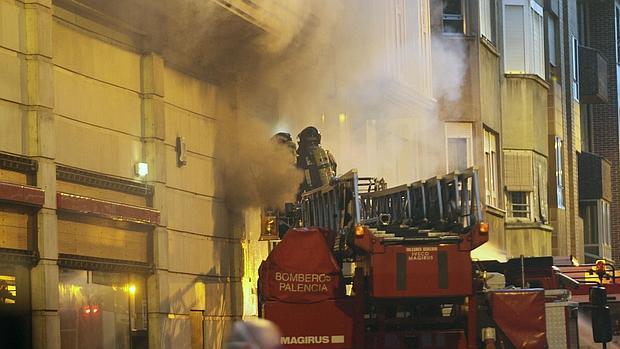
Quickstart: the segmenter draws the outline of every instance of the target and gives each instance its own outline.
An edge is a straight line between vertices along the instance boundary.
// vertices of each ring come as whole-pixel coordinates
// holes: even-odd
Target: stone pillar
[[[24,0],[24,25],[23,30],[25,41],[23,79],[26,87],[23,111],[23,153],[38,160],[37,185],[45,190],[45,204],[38,214],[37,247],[41,261],[31,270],[32,330],[33,348],[60,349],[60,322],[58,312],[59,303],[57,262],[58,256],[57,233],[56,198],[55,131],[54,116],[53,112],[54,102],[53,68],[52,57],[52,0]]]
[[[148,280],[148,316],[149,348],[170,348],[170,340],[167,336],[166,326],[170,312],[168,273],[168,247],[167,212],[165,208],[166,176],[165,129],[164,86],[164,63],[162,57],[154,54],[148,54],[142,57],[141,71],[143,95],[142,106],[142,118],[143,156],[150,169],[147,178],[148,183],[154,187],[153,207],[161,212],[160,225],[153,232],[153,257],[155,272]]]

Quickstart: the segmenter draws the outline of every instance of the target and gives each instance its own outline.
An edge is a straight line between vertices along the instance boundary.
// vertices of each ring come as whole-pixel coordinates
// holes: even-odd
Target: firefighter
[[[279,145],[287,147],[287,148],[291,153],[294,159],[295,157],[296,159],[296,154],[297,146],[293,140],[291,135],[289,134],[291,133],[283,132],[278,132],[272,137],[272,141]]]
[[[307,191],[329,184],[336,175],[337,164],[333,156],[321,146],[321,135],[316,127],[310,126],[301,131],[298,136],[297,161],[297,166],[304,171],[304,182],[302,185],[302,191]]]

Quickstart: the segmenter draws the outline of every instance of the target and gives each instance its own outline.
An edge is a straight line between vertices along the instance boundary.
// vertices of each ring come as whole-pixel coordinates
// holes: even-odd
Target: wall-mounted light
[[[185,139],[184,137],[178,136],[176,139],[176,148],[177,162],[177,166],[180,167],[185,166],[187,163],[186,151],[187,149]]]
[[[135,174],[140,177],[145,177],[147,174],[148,176],[148,164],[144,162],[140,162],[135,164]]]

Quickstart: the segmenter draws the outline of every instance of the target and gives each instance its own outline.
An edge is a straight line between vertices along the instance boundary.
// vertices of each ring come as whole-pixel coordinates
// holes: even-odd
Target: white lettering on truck
[[[293,292],[316,293],[329,292],[326,283],[331,281],[331,276],[323,273],[319,274],[309,273],[291,273],[275,272],[275,280],[279,282],[279,291]]]
[[[281,336],[281,344],[286,345],[314,344],[332,344],[345,343],[344,335],[336,335],[332,336]]]

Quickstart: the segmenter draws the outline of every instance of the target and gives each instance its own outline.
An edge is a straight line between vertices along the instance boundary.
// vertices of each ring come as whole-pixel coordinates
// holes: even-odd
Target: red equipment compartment
[[[283,348],[314,349],[326,348],[333,349],[351,349],[356,348],[353,337],[363,338],[363,332],[354,336],[354,324],[356,316],[355,302],[351,299],[342,299],[338,300],[328,300],[310,304],[297,304],[274,301],[265,302],[263,306],[263,317],[274,322],[280,329],[282,333],[281,343]],[[361,321],[359,315],[356,320]],[[358,326],[362,331],[364,327]]]
[[[370,349],[401,349],[412,348],[435,349],[467,349],[467,343],[464,331],[460,330],[446,330],[444,331],[439,330],[435,331],[413,332],[386,332],[367,334],[366,339],[366,344],[365,348]]]
[[[472,291],[472,269],[470,252],[460,250],[458,245],[422,245],[416,246],[386,245],[384,253],[371,253],[371,296],[376,297],[434,297],[471,295]]]
[[[259,271],[259,286],[262,300],[275,300],[296,303],[312,303],[324,300],[344,297],[345,291],[339,266],[333,256],[328,242],[333,243],[333,233],[319,228],[300,228],[289,230],[282,241],[277,245],[261,265]]]
[[[509,290],[493,291],[489,293],[489,300],[492,311],[493,319],[501,330],[516,348],[539,349],[547,348],[545,313],[545,298],[543,289]]]

